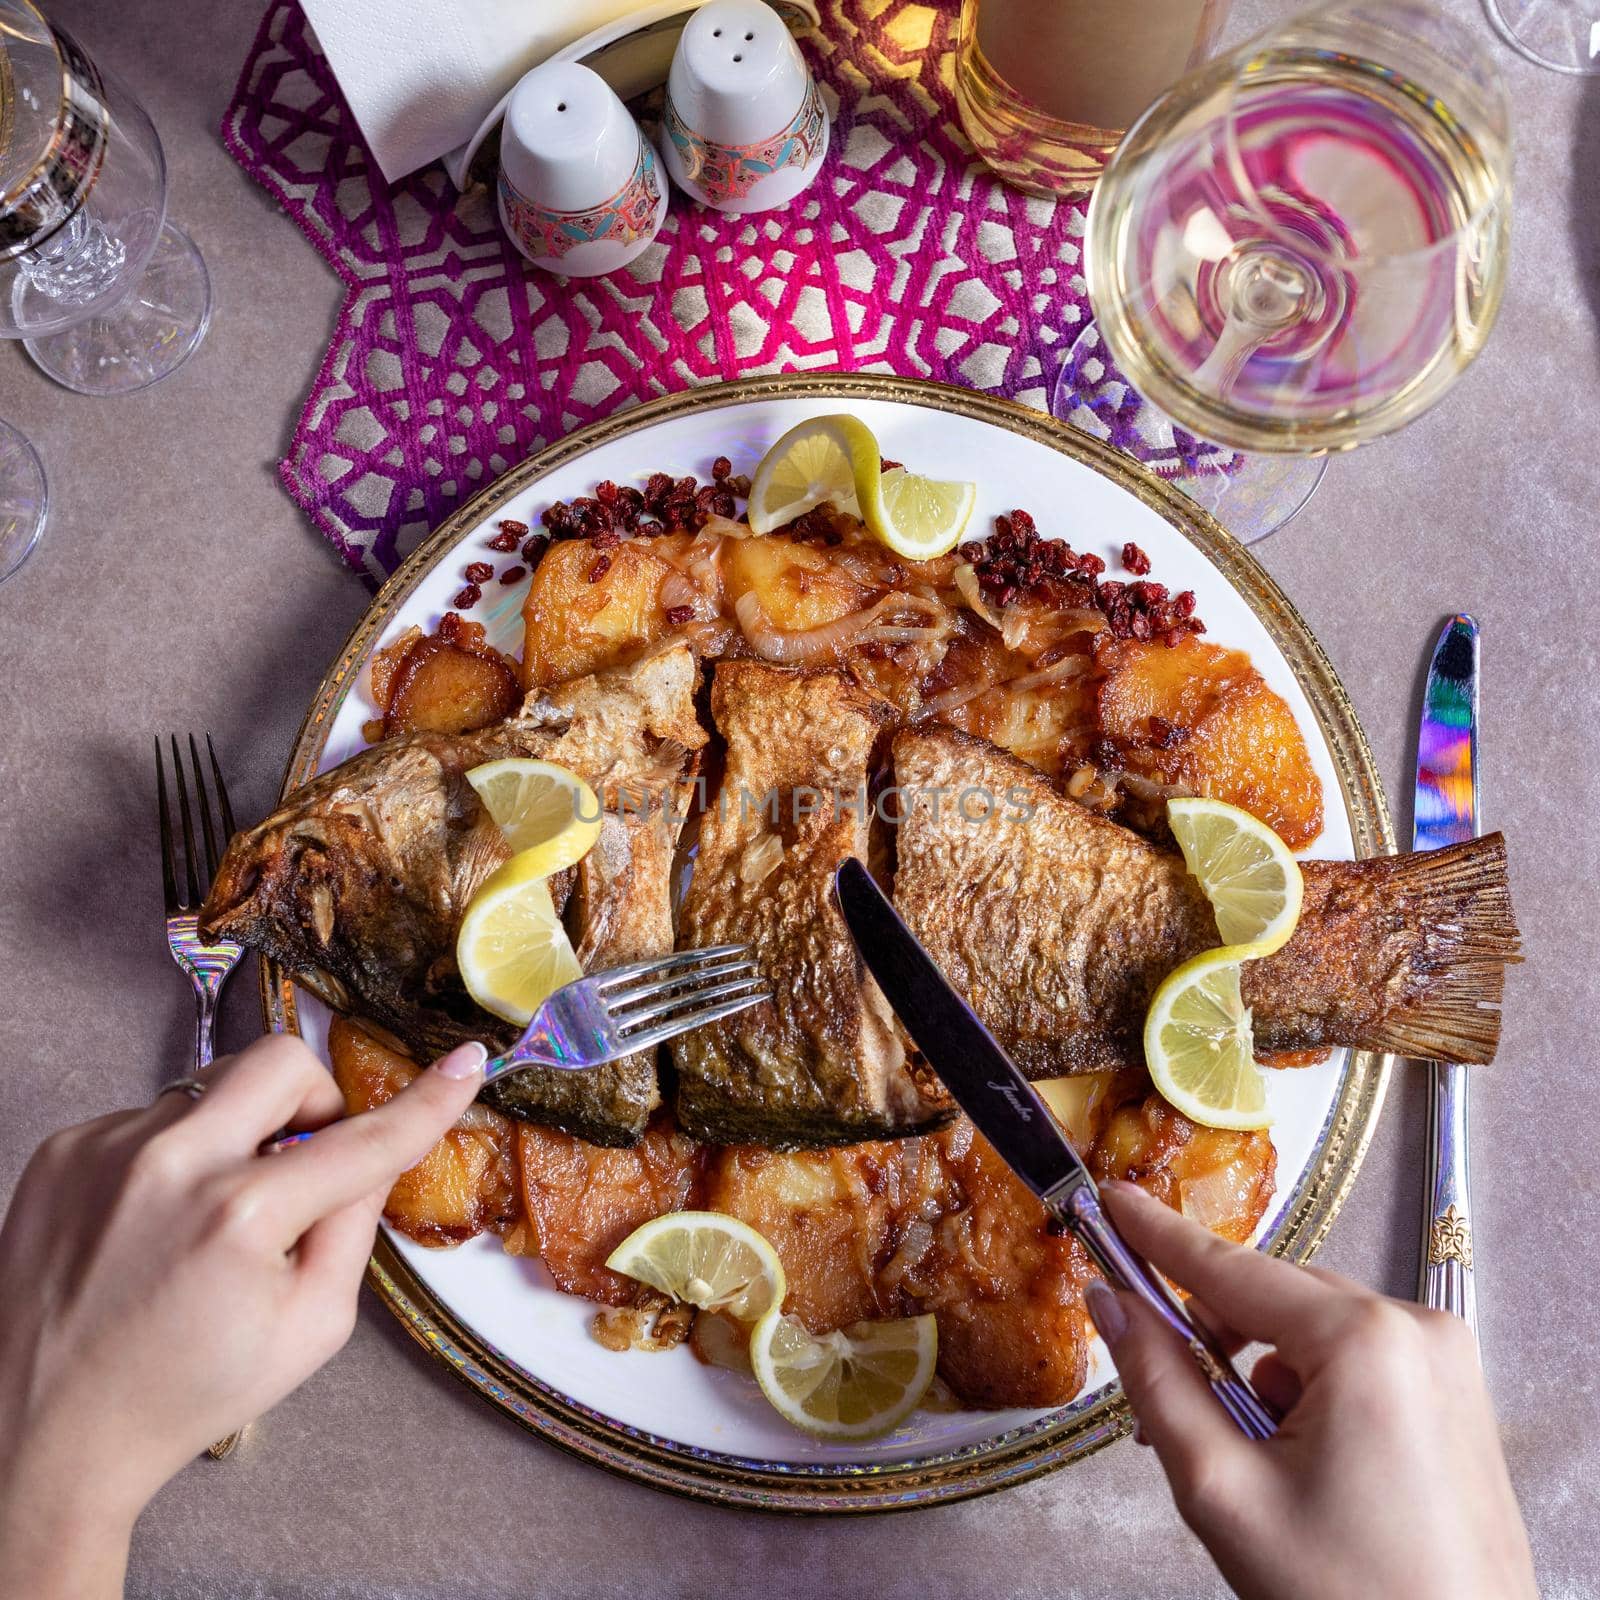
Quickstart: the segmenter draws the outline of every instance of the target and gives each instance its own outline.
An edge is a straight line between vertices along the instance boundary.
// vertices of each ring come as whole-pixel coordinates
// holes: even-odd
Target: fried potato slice
[[[1323,795],[1306,742],[1289,706],[1269,687],[1244,652],[1223,649],[1190,636],[1174,646],[1125,640],[1103,647],[1099,660],[1108,671],[1099,688],[1099,713],[1103,735],[1114,743],[1127,768],[1157,782],[1178,784],[1192,792],[1236,804],[1270,825],[1294,850],[1307,846],[1323,829]]]
[[[456,1245],[488,1228],[499,1228],[516,1220],[517,1201],[511,1121],[480,1104],[473,1104],[420,1162],[399,1176],[385,1203],[384,1218],[390,1225],[421,1244],[438,1247]],[[347,1114],[356,1114],[386,1103],[420,1071],[418,1064],[381,1042],[354,1021],[335,1017],[330,1029],[329,1050],[335,1080],[345,1097]]]
[[[632,1305],[643,1286],[604,1267],[608,1255],[638,1226],[667,1212],[696,1206],[702,1159],[701,1146],[678,1130],[669,1113],[660,1113],[637,1143],[625,1149],[595,1146],[556,1129],[525,1123],[517,1125],[517,1148],[522,1198],[532,1238],[518,1243],[519,1251],[541,1257],[561,1290],[611,1305]]]

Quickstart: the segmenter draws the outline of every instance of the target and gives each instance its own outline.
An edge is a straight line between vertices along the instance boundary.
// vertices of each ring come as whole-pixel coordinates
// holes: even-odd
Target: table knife
[[[1193,1318],[1162,1276],[1126,1244],[1104,1211],[1092,1177],[1039,1095],[945,978],[860,862],[848,858],[836,872],[837,900],[860,955],[907,1032],[969,1118],[1060,1225],[1076,1234],[1111,1285],[1137,1293],[1185,1344],[1228,1414],[1247,1436],[1262,1440],[1275,1434],[1278,1417],[1234,1367],[1225,1350]]]
[[[1419,730],[1413,814],[1413,850],[1430,850],[1480,835],[1478,778],[1479,628],[1473,617],[1458,613],[1445,625],[1435,645],[1424,690]],[[1469,1168],[1468,1067],[1437,1062],[1428,1064],[1427,1174],[1418,1297],[1426,1306],[1459,1314],[1477,1338]]]

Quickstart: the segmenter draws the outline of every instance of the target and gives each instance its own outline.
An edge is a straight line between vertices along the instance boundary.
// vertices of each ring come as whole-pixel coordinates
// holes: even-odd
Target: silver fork
[[[730,944],[675,952],[588,975],[563,986],[542,1003],[515,1047],[486,1064],[486,1081],[529,1066],[584,1069],[616,1060],[754,1006],[771,997],[772,987],[761,975],[746,945]]]
[[[176,735],[169,736],[182,837],[181,888],[160,738],[155,740],[158,787],[158,807],[167,938],[174,961],[190,977],[197,1001],[195,1068],[212,1064],[217,1005],[224,984],[243,954],[243,946],[233,941],[204,942],[198,934],[198,913],[219,861],[218,836],[196,741],[191,733],[188,738],[203,854],[198,851],[188,789]],[[235,830],[232,810],[209,733],[207,744],[224,846]]]
[[[174,961],[191,979],[197,1002],[195,1068],[207,1067],[213,1061],[216,1012],[222,988],[243,954],[243,946],[232,941],[204,942],[198,935],[198,913],[219,861],[218,832],[196,742],[192,733],[188,738],[203,856],[197,846],[189,793],[176,735],[169,736],[181,831],[182,852],[181,881],[160,738],[155,740],[158,787],[158,811],[167,939]],[[224,847],[235,831],[232,810],[209,733],[206,740]],[[233,1452],[242,1434],[237,1431],[207,1446],[207,1455],[218,1460]]]

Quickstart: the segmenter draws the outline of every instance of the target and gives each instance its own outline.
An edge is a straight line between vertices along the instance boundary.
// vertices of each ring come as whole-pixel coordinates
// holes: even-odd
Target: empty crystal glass
[[[159,137],[136,98],[113,77],[100,71],[66,33],[50,24],[29,0],[0,0],[0,337],[20,339],[37,365],[57,382],[85,394],[111,395],[140,389],[175,371],[200,344],[209,321],[212,294],[204,262],[190,238],[165,218],[166,173]],[[12,573],[38,541],[47,501],[38,459],[14,431],[0,438],[0,580]]]

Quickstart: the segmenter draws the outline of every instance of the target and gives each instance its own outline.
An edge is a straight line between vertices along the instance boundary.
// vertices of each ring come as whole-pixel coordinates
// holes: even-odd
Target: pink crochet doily
[[[459,193],[437,165],[389,187],[372,163],[308,23],[294,0],[274,0],[265,15],[221,130],[229,151],[285,208],[348,285],[337,329],[280,470],[290,492],[353,568],[378,581],[456,505],[533,450],[623,406],[670,390],[765,372],[810,369],[864,370],[933,378],[1045,405],[1057,365],[1086,314],[1080,265],[1083,207],[1026,197],[993,181],[960,132],[950,79],[957,7],[896,0],[822,0],[823,27],[803,43],[836,124],[826,170],[791,209],[745,219],[707,212],[676,193],[663,234],[631,268],[604,278],[569,282],[531,271],[500,232],[486,182]]]

